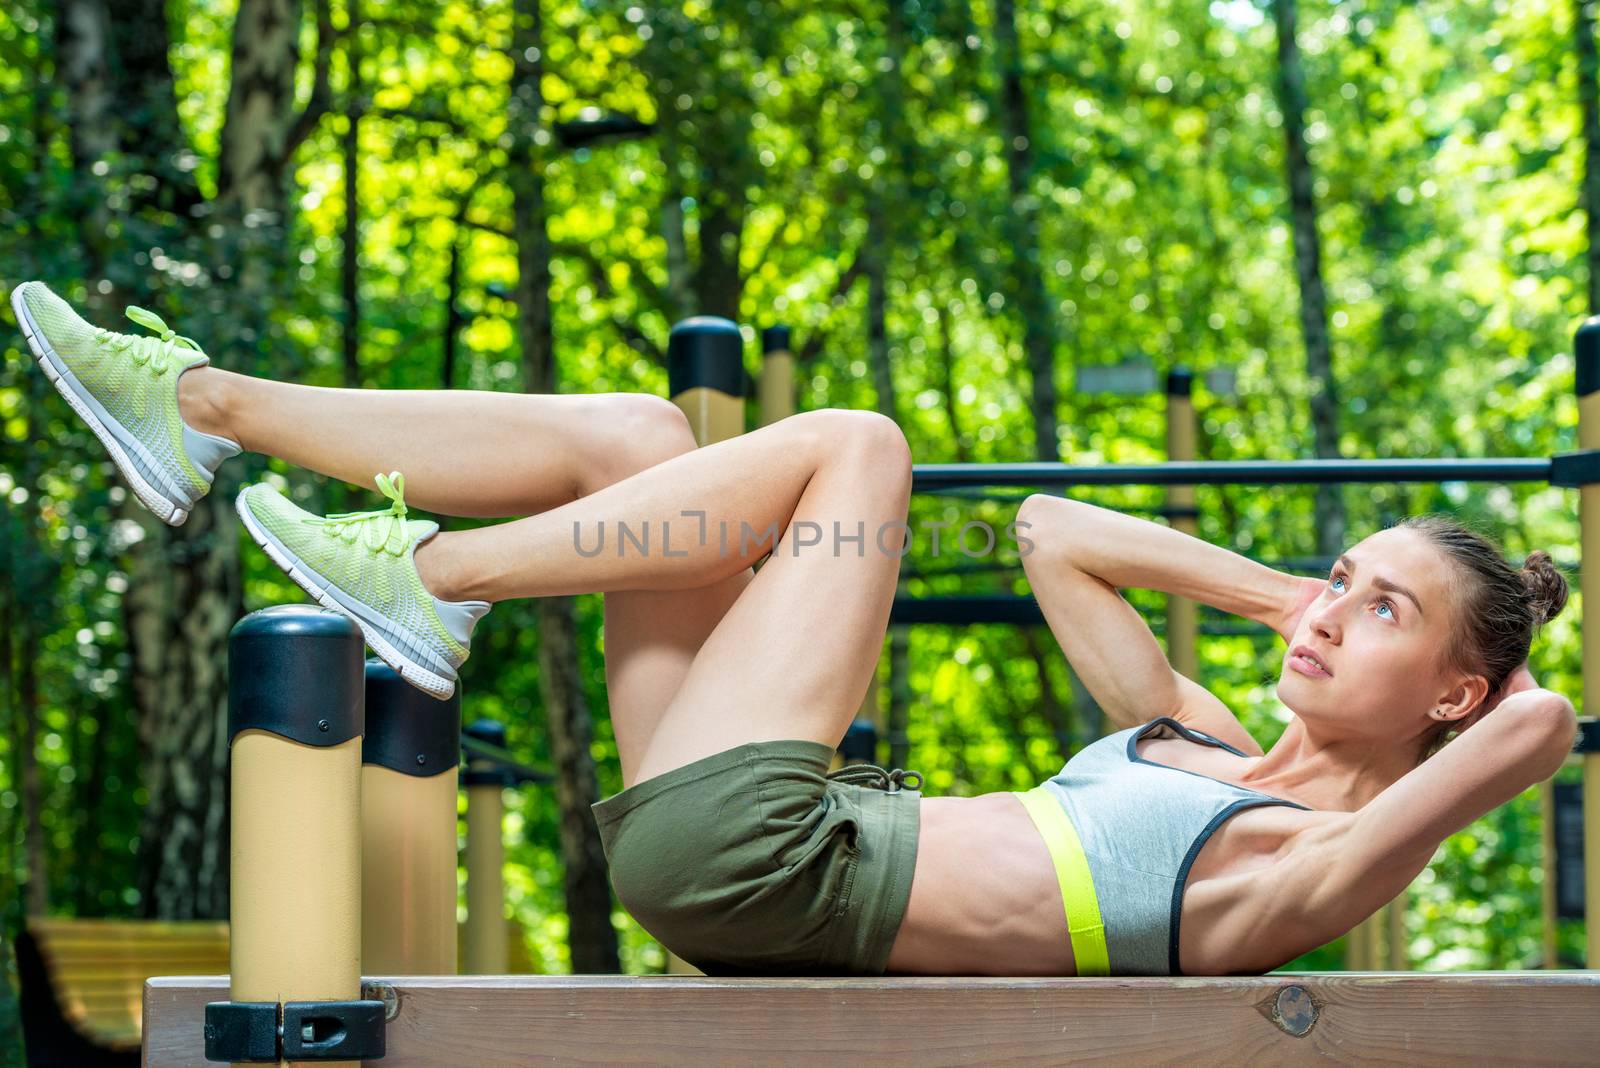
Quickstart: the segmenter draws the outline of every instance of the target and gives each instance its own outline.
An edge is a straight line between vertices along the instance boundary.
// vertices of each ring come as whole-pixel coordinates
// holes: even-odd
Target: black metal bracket
[[[1577,721],[1578,729],[1573,748],[1573,752],[1579,754],[1591,754],[1600,753],[1600,718],[1590,717],[1580,717]]]
[[[1600,483],[1600,449],[1587,449],[1558,454],[1552,458],[1549,480],[1550,485],[1571,488]]]
[[[260,1002],[215,1002],[205,1005],[205,1059],[212,1061],[246,1063],[289,1061],[345,1061],[382,1059],[385,1054],[385,1005],[379,1000],[348,1001]]]

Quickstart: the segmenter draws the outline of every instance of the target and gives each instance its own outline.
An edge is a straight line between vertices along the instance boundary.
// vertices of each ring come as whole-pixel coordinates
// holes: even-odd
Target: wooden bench
[[[24,1037],[30,1065],[84,1067],[137,1065],[139,1056],[145,981],[153,976],[178,974],[211,975],[225,977],[229,970],[229,924],[215,921],[183,922],[62,918],[30,921],[16,943]],[[534,967],[520,925],[508,923],[508,959],[511,968],[530,973]]]
[[[364,993],[390,1003],[386,1057],[371,1064],[394,1068],[568,1064],[823,1065],[1028,1065],[1091,1064],[1274,1065],[1278,1064],[1559,1065],[1594,1063],[1600,1046],[1600,972],[1522,972],[1439,974],[1402,973],[1276,974],[1262,977],[1081,979],[937,978],[827,979],[737,979],[581,976],[368,979]],[[206,1002],[228,999],[227,981],[213,978],[156,978],[145,986],[146,1065],[164,1068],[204,1068],[202,1024]]]
[[[30,1065],[134,1065],[140,1045],[143,985],[150,976],[177,973],[226,975],[229,969],[228,930],[226,923],[111,920],[50,919],[30,921],[16,942],[24,1036]]]

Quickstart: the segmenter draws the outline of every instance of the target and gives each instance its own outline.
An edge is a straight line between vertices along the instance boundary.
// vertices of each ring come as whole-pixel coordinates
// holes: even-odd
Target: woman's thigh
[[[864,412],[807,485],[778,544],[699,648],[679,689],[661,715],[637,771],[638,782],[740,744],[781,739],[804,739],[836,747],[856,712],[876,670],[896,586],[910,490],[910,454],[895,423]]]

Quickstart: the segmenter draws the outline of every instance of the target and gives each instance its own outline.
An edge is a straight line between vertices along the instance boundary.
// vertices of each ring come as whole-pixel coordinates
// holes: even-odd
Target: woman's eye
[[[1343,576],[1334,576],[1330,581],[1330,585],[1334,583],[1343,583],[1344,581]]]
[[[1394,610],[1388,601],[1380,602],[1378,607],[1380,610],[1384,609],[1388,609],[1390,618],[1394,618]]]

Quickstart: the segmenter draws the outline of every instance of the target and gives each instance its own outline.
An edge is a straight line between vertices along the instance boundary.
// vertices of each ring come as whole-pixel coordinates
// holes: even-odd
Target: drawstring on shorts
[[[875,789],[879,789],[892,793],[903,790],[920,791],[923,785],[924,777],[919,771],[898,769],[891,771],[870,764],[855,764],[846,766],[826,774],[828,780]]]

